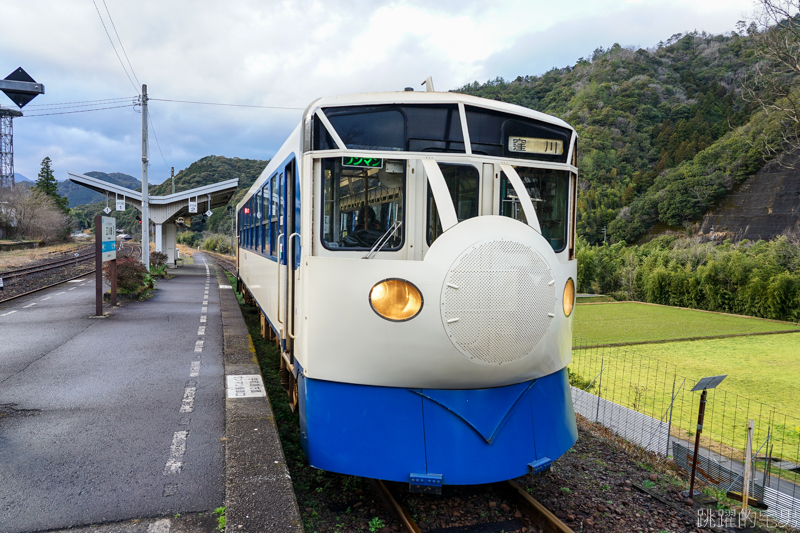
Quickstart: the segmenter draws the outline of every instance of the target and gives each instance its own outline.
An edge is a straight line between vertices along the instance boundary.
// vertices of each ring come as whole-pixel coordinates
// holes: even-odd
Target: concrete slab
[[[303,527],[291,481],[268,397],[254,398],[226,399],[226,480],[227,530],[244,533],[271,532],[303,532]],[[260,374],[254,348],[235,295],[232,290],[219,290],[224,342],[225,375]],[[219,285],[228,285],[229,281],[220,267],[217,273]]]

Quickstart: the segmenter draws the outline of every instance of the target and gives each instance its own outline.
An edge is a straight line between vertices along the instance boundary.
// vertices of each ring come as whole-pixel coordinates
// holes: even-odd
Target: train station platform
[[[0,532],[59,531],[106,533],[173,533],[217,530],[215,509],[224,506],[228,532],[302,531],[301,520],[268,398],[241,376],[259,375],[252,343],[232,289],[223,271],[198,252],[194,254],[194,263],[170,272],[172,279],[160,281],[154,297],[144,302],[126,302],[117,308],[107,308],[108,318],[92,318],[94,287],[93,275],[0,304],[0,505]]]

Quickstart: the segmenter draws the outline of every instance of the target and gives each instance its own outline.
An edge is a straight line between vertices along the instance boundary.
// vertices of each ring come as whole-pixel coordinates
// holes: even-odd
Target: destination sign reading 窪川
[[[512,136],[508,138],[508,150],[512,152],[540,154],[545,155],[563,155],[563,141],[557,140],[537,138],[517,137]]]

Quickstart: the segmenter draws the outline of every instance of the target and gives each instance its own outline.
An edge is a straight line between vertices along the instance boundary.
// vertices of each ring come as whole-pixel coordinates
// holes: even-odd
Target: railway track
[[[516,524],[512,521],[494,522],[483,522],[477,523],[472,526],[462,526],[457,530],[461,533],[475,532],[514,531],[525,527],[528,532],[551,533],[575,533],[570,528],[544,506],[513,481],[502,482],[490,485],[492,490],[504,495],[509,501],[513,501],[521,512]],[[383,502],[385,507],[399,519],[403,526],[403,530],[408,533],[423,533],[414,518],[413,514],[396,495],[398,491],[394,484],[388,484],[380,480],[370,480],[371,485]]]
[[[38,261],[34,264],[24,267],[0,271],[0,277],[3,281],[3,289],[0,293],[0,302],[12,300],[94,272],[94,262],[95,256],[94,245],[79,248],[75,251],[50,260]]]
[[[235,276],[237,275],[236,261],[234,257],[220,254],[214,252],[204,251],[202,252],[210,257],[225,270]]]
[[[0,293],[0,302],[16,299],[77,278],[82,277],[95,271],[95,249],[93,244],[78,249],[75,251],[57,258],[45,261],[38,261],[34,264],[25,267],[0,271],[0,278],[3,282],[3,289]],[[123,243],[118,253],[141,257],[141,245],[137,243]]]

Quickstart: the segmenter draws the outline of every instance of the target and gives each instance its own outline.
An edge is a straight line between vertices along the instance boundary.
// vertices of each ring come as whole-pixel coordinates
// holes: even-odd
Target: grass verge
[[[574,335],[576,343],[593,345],[604,344],[646,342],[723,335],[760,333],[776,331],[800,331],[800,326],[790,323],[771,321],[757,318],[734,316],[688,309],[651,305],[633,302],[579,306],[575,308]]]

